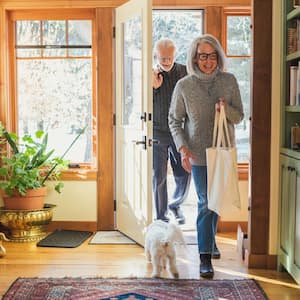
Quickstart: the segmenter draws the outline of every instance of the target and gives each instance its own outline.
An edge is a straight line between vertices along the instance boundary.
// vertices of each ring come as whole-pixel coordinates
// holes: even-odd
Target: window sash
[[[19,11],[12,11],[9,15],[9,48],[13,50],[10,51],[11,77],[11,106],[9,110],[10,118],[10,128],[17,133],[18,123],[18,116],[17,93],[16,95],[17,88],[17,84],[16,80],[17,76],[17,60],[22,59],[35,59],[38,57],[22,58],[16,57],[16,53],[13,49],[29,48],[33,47],[49,49],[49,45],[38,45],[38,47],[30,45],[15,45],[15,21],[28,20],[87,20],[91,21],[92,33],[91,32],[92,39],[92,45],[84,45],[80,48],[92,49],[91,56],[70,56],[68,57],[64,56],[59,58],[67,59],[71,58],[72,59],[91,59],[91,69],[92,73],[91,81],[92,87],[91,98],[92,96],[91,105],[91,132],[92,138],[91,142],[92,160],[88,163],[79,163],[80,169],[78,168],[68,171],[73,178],[75,173],[84,171],[87,176],[81,176],[81,179],[88,178],[94,178],[96,173],[91,170],[96,170],[97,160],[96,156],[97,152],[97,143],[96,130],[94,129],[96,117],[96,93],[95,89],[96,85],[96,47],[91,46],[96,45],[95,22],[95,15],[94,11],[90,9],[78,10],[71,9],[60,11],[56,10],[44,12],[42,11],[33,11],[29,12]],[[81,45],[60,45],[56,48],[63,48],[78,49]],[[49,56],[41,57],[38,59],[56,59],[59,57]],[[68,180],[71,176],[66,176]]]

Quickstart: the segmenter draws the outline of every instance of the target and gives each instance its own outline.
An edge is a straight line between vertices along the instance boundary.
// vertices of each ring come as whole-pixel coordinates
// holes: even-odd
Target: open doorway
[[[249,141],[250,137],[250,123],[249,119],[250,115],[250,83],[251,35],[251,21],[250,10],[226,10],[223,14],[224,21],[221,29],[222,35],[221,41],[228,58],[228,62],[227,69],[234,74],[239,83],[244,108],[245,116],[244,120],[236,126],[236,138],[238,153],[238,163],[243,167],[248,166],[250,157],[250,145]],[[186,64],[186,54],[190,45],[192,40],[204,32],[204,15],[203,10],[171,10],[165,9],[163,10],[153,10],[153,44],[159,39],[163,37],[173,39],[177,47],[177,51],[176,62]],[[192,231],[196,229],[197,202],[197,198],[193,183],[191,182],[188,196],[181,207],[186,218],[186,223],[181,227],[185,231]],[[243,211],[240,215],[237,211],[233,216],[233,221],[238,221],[247,222],[248,215],[247,211],[248,203],[248,185],[247,181],[243,181],[240,186],[243,199]],[[168,193],[170,201],[175,186],[171,168],[169,165],[168,172]],[[227,216],[226,220],[230,220],[230,211]],[[169,212],[169,218],[174,217]]]

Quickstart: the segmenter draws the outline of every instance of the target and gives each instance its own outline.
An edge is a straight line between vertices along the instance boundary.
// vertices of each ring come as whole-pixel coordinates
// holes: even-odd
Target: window
[[[15,98],[14,105],[16,128],[20,136],[37,131],[37,129],[47,131],[49,135],[49,148],[56,148],[56,155],[62,155],[66,148],[76,136],[79,129],[86,128],[85,132],[70,151],[65,158],[74,163],[90,165],[95,162],[95,134],[92,130],[92,121],[95,114],[95,103],[93,90],[94,82],[94,63],[92,34],[93,20],[89,17],[74,18],[70,17],[56,19],[54,14],[52,19],[31,15],[30,19],[16,18],[13,23],[12,33],[12,42],[14,49],[15,76],[16,80],[14,88],[15,92]]]
[[[244,14],[234,14],[226,13],[226,44],[225,51],[228,58],[228,71],[234,74],[238,81],[240,89],[242,101],[243,103],[245,116],[243,121],[237,125],[235,130],[238,154],[238,163],[248,163],[250,154],[250,145],[249,141],[250,137],[250,123],[249,119],[250,115],[250,82],[251,44],[251,19],[250,15]]]
[[[177,48],[176,62],[183,64],[186,64],[187,52],[192,40],[203,33],[203,10],[153,10],[153,45],[158,40],[162,38],[169,38],[173,40]]]

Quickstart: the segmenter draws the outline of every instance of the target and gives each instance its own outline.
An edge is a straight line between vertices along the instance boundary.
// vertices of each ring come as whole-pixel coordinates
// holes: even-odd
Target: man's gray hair
[[[162,38],[157,41],[156,42],[154,46],[154,54],[156,54],[159,50],[160,47],[173,48],[174,48],[176,52],[176,47],[173,41],[174,40],[172,40],[168,38]]]
[[[223,71],[225,69],[226,65],[226,56],[222,47],[218,40],[212,35],[210,34],[205,34],[203,35],[198,37],[193,40],[190,47],[188,52],[187,63],[187,71],[190,76],[199,72],[199,68],[197,62],[196,63],[198,45],[199,46],[201,44],[206,43],[210,44],[216,51],[218,55],[218,59],[217,61],[219,69]]]

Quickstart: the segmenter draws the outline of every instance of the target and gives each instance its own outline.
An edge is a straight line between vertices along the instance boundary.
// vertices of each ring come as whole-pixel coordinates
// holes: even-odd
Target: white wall
[[[49,191],[49,195],[47,196],[46,203],[54,204],[58,206],[54,209],[53,218],[54,221],[97,221],[97,188],[96,181],[64,181],[64,187],[61,194],[59,194],[52,189]]]
[[[97,222],[97,191],[96,181],[64,181],[64,187],[61,194],[59,194],[50,187],[51,183],[48,183],[49,189],[47,197],[44,203],[55,204],[56,206],[53,211],[53,221],[82,221]],[[0,197],[0,206],[3,206],[3,201]]]

